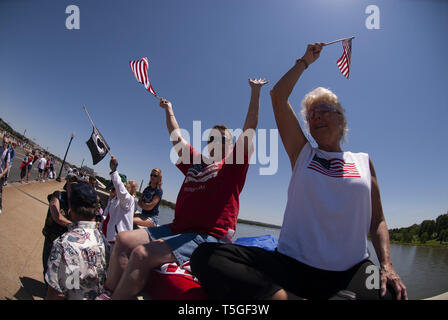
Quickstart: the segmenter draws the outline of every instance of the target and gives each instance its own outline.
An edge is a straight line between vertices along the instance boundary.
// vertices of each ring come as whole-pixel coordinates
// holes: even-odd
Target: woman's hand
[[[171,102],[163,98],[160,98],[160,107],[166,110],[172,108],[172,106]]]
[[[398,300],[402,300],[400,299],[406,300],[408,299],[406,287],[403,283],[398,275],[392,265],[382,266],[381,271],[381,296],[383,297],[386,293],[386,285],[391,285],[394,289]]]
[[[259,89],[264,85],[268,83],[268,82],[265,78],[261,79],[255,79],[257,78],[251,79],[249,77],[249,83],[251,88],[254,89]]]
[[[312,64],[314,62],[320,57],[320,53],[323,47],[323,44],[325,43],[316,43],[312,44],[309,44],[305,53],[302,58],[303,59],[308,63],[308,65]]]

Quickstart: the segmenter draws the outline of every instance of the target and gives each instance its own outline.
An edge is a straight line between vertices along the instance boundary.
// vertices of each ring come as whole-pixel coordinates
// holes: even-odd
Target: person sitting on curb
[[[237,143],[234,143],[232,133],[224,125],[217,125],[212,129],[208,143],[210,157],[205,157],[194,149],[182,136],[170,101],[160,98],[160,107],[165,110],[166,122],[172,143],[180,158],[176,165],[185,176],[176,201],[175,216],[173,222],[162,226],[123,232],[118,235],[116,245],[112,254],[104,292],[96,299],[100,300],[115,299],[129,299],[135,297],[144,287],[152,270],[164,264],[174,262],[181,265],[190,260],[191,254],[201,242],[229,242],[235,232],[239,208],[239,196],[243,189],[249,165],[249,160],[253,151],[253,138],[258,122],[260,88],[268,82],[263,79],[249,79],[251,90],[251,98],[242,133],[239,137]]]
[[[84,182],[72,186],[69,202],[70,204],[70,216],[72,217],[73,223],[69,225],[68,231],[54,241],[49,260],[45,279],[49,286],[46,297],[47,300],[58,300],[62,299],[75,300],[92,300],[101,292],[106,278],[107,263],[109,254],[109,249],[107,242],[102,234],[96,227],[95,217],[97,208],[97,193],[91,186]]]
[[[161,188],[162,182],[162,173],[160,169],[156,168],[152,170],[150,177],[150,182],[149,186],[145,188],[142,194],[140,199],[138,201],[138,205],[142,210],[141,214],[134,216],[134,223],[138,226],[149,227],[153,227],[158,226],[159,205],[162,198],[163,192]]]

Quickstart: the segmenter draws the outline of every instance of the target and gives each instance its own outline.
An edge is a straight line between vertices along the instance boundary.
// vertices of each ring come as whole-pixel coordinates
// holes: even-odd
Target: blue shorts
[[[178,264],[181,265],[190,260],[190,258],[193,252],[201,243],[208,242],[221,242],[220,240],[210,235],[204,234],[191,233],[187,233],[173,234],[168,224],[167,224],[157,227],[146,228],[147,231],[152,241],[161,239],[166,243],[173,253],[176,259]]]
[[[145,214],[146,213],[141,213],[140,216],[142,218],[146,218],[151,220],[156,227],[159,223],[159,218],[158,214],[152,215],[153,216],[149,215]]]

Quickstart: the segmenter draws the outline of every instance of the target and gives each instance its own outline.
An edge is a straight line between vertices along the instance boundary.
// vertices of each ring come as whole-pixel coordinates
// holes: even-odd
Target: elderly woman
[[[288,99],[299,77],[320,55],[322,44],[308,45],[305,55],[284,75],[271,92],[274,113],[280,134],[291,163],[292,175],[288,191],[288,199],[277,250],[270,252],[254,247],[245,247],[228,244],[203,244],[196,249],[190,261],[193,272],[199,279],[211,299],[285,299],[297,297],[314,299],[407,299],[406,288],[393,268],[391,261],[388,229],[383,215],[377,179],[373,165],[368,155],[364,153],[343,152],[341,142],[347,130],[344,111],[335,94],[325,88],[318,88],[307,94],[303,101],[303,119],[317,145],[316,149],[307,141]],[[381,266],[380,273],[369,259],[367,240],[369,232]]]

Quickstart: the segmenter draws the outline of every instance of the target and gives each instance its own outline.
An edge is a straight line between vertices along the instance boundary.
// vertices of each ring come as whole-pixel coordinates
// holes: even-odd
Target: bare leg
[[[106,281],[105,286],[110,290],[114,291],[117,286],[128,263],[129,258],[132,252],[132,250],[140,245],[150,243],[150,237],[145,229],[139,229],[137,230],[127,231],[121,232],[117,235],[116,240],[112,254],[110,259],[108,272]]]
[[[175,257],[170,249],[163,240],[156,240],[144,245],[140,245],[133,250],[130,258],[122,277],[111,298],[116,300],[125,299],[130,299],[136,296],[144,287],[148,278],[148,276],[151,270],[163,264],[176,261]]]
[[[154,223],[151,220],[151,219],[139,217],[138,216],[134,216],[133,223],[139,226],[148,227],[155,227]]]

